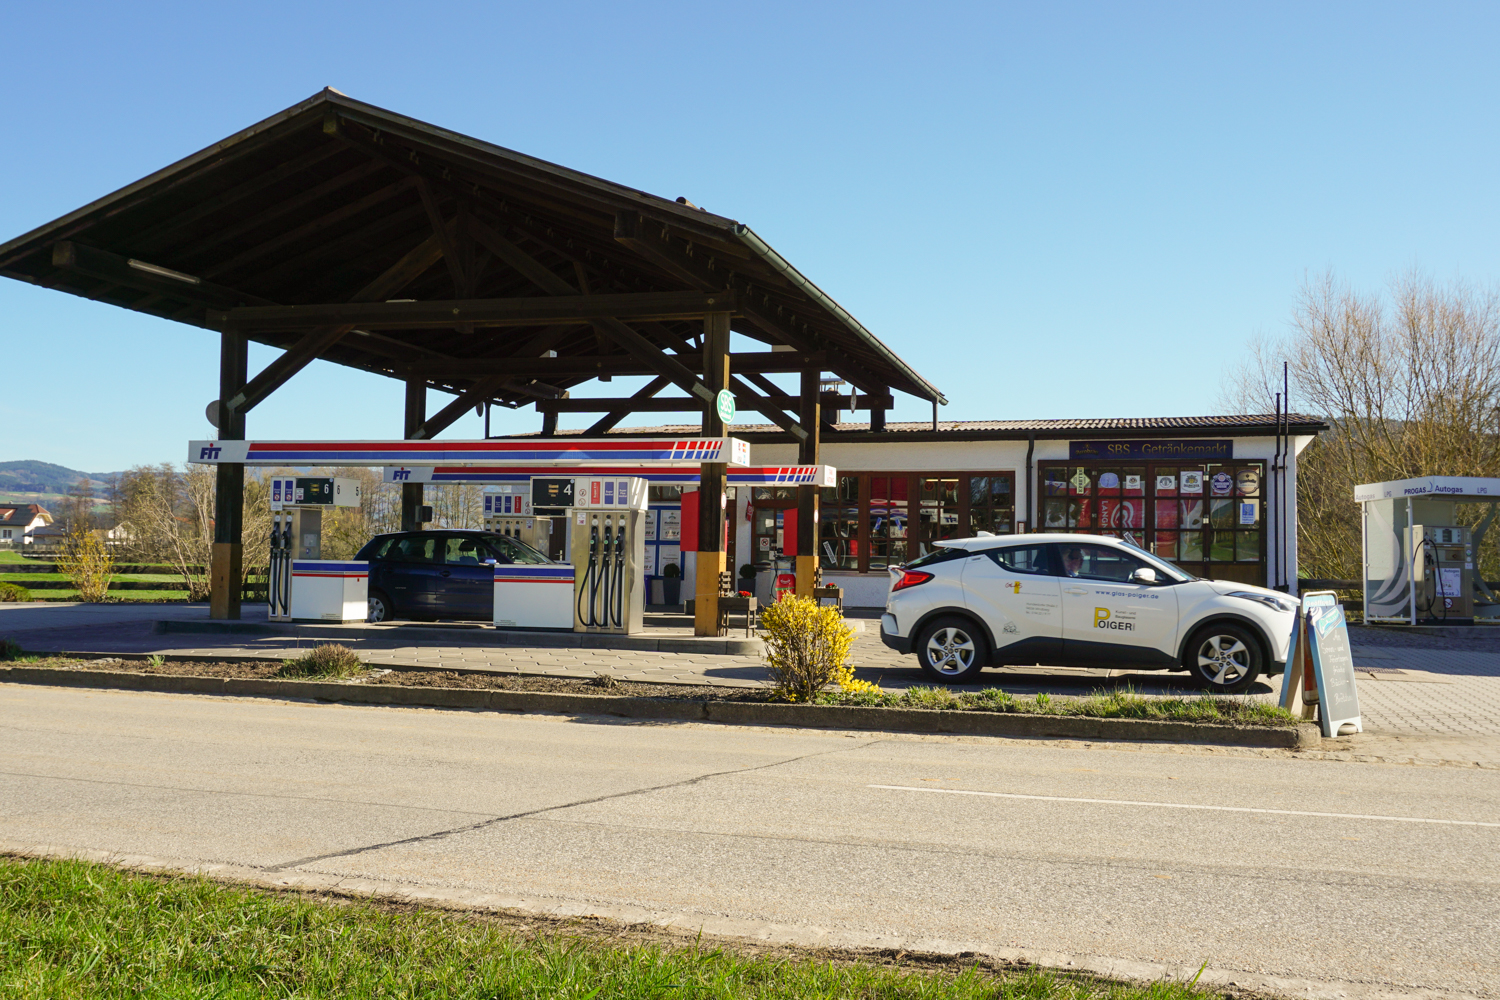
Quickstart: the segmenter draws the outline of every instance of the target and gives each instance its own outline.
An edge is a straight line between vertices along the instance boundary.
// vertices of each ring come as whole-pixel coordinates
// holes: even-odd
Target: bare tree
[[[1329,274],[1308,282],[1300,290],[1287,339],[1252,341],[1247,358],[1226,377],[1226,398],[1233,408],[1251,412],[1270,412],[1273,393],[1280,390],[1281,360],[1288,361],[1294,410],[1324,416],[1333,427],[1298,456],[1299,560],[1305,574],[1325,578],[1359,577],[1359,513],[1352,497],[1354,485],[1429,475],[1500,476],[1500,293],[1455,282],[1443,287],[1415,271],[1395,280],[1385,295],[1358,292]],[[1496,555],[1489,553],[1484,570],[1495,573]]]

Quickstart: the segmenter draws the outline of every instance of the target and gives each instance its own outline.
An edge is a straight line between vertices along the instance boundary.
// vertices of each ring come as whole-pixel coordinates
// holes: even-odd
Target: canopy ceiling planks
[[[829,371],[881,402],[894,390],[941,403],[943,395],[741,223],[360,103],[330,89],[0,247],[0,275],[173,320],[238,333],[289,353],[232,400],[242,414],[316,357],[461,395],[467,408],[485,400],[514,405],[566,397],[569,388],[600,375],[651,374],[703,399],[703,317],[717,307],[732,314],[731,329],[773,348],[744,356],[746,373]],[[752,405],[780,423],[797,412],[797,394],[746,394]]]

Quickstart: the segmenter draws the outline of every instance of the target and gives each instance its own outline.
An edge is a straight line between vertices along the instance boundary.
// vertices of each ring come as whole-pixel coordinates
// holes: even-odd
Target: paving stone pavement
[[[1347,743],[1354,753],[1381,747],[1381,754],[1500,764],[1500,635],[1462,642],[1355,627],[1351,629],[1365,732]],[[695,653],[483,645],[483,630],[458,630],[444,645],[425,645],[373,627],[369,638],[346,640],[372,665],[588,678],[604,671],[621,680],[744,687],[765,685],[765,670],[758,657]],[[153,632],[154,621],[207,619],[205,605],[72,605],[0,604],[0,635],[14,636],[27,650],[150,653],[185,659],[204,656],[288,657],[317,643],[317,626],[303,627],[301,636]],[[1126,685],[1145,695],[1193,696],[1199,693],[1186,674],[1046,667],[986,670],[985,681],[1019,693],[1081,693]],[[880,643],[876,616],[851,617],[859,631],[852,651],[857,676],[896,691],[926,683],[912,656],[900,656]],[[1263,678],[1247,696],[1271,700],[1279,696],[1280,678]],[[247,608],[247,620],[264,619],[264,607]]]

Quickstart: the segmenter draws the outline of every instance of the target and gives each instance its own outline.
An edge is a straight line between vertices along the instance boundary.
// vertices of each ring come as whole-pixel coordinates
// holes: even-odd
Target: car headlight
[[[1295,612],[1300,602],[1290,598],[1283,598],[1265,594],[1249,592],[1230,592],[1227,596],[1258,602],[1276,611],[1289,614]]]

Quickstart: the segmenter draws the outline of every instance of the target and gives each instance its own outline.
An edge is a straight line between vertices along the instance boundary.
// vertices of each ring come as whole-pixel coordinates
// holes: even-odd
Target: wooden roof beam
[[[805,353],[820,349],[827,355],[828,368],[866,391],[877,392],[882,388],[880,381],[851,358],[835,347],[814,343],[816,339],[792,330],[788,323],[776,317],[758,302],[742,278],[736,283],[737,274],[729,270],[710,269],[707,264],[690,255],[669,236],[662,236],[660,223],[642,218],[638,212],[623,211],[616,214],[615,239],[675,277],[701,288],[733,287],[742,292],[739,311],[745,318],[780,342]]]
[[[209,308],[230,308],[246,304],[259,306],[270,304],[268,300],[208,280],[70,241],[61,241],[52,246],[52,262],[54,266],[118,285]]]
[[[480,326],[531,326],[575,321],[583,323],[611,319],[691,319],[717,312],[734,311],[734,293],[671,292],[515,298],[393,302],[368,301],[330,304],[241,308],[211,312],[210,322],[229,329],[298,329],[337,324],[351,324],[374,329],[396,329],[464,323]]]
[[[529,356],[524,352],[504,357],[480,357],[438,362],[415,362],[408,369],[410,377],[453,377],[509,374],[519,377],[554,378],[572,376],[589,378],[602,374],[625,376],[651,375],[655,369],[630,355],[577,355],[552,358]],[[755,381],[765,372],[784,373],[799,372],[809,365],[816,365],[821,355],[805,355],[787,352],[752,352],[731,355],[731,370]],[[703,372],[702,354],[694,352],[673,355],[677,360],[695,372]],[[771,396],[783,391],[772,383],[756,383]]]

